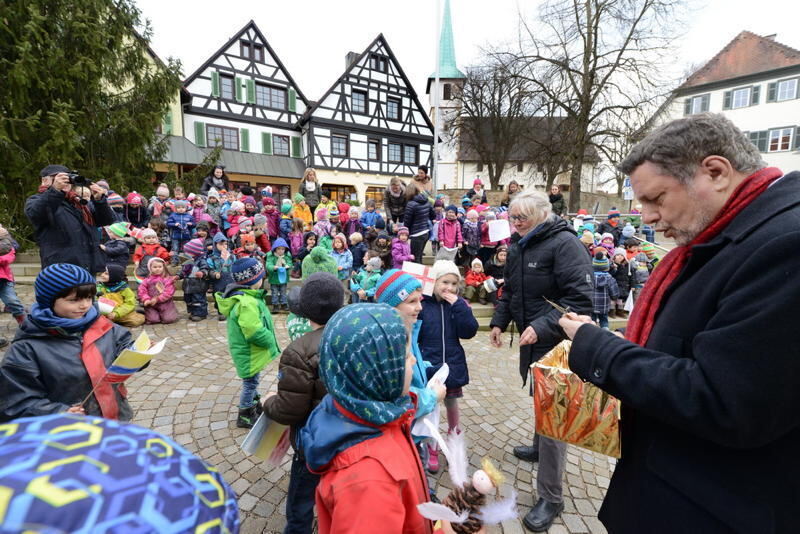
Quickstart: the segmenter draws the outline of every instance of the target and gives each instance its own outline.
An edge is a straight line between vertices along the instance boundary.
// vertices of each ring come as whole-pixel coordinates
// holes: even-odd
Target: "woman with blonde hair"
[[[306,205],[311,209],[312,217],[321,200],[321,190],[320,185],[317,180],[316,173],[313,168],[310,167],[305,170],[300,186],[299,192],[305,199]]]

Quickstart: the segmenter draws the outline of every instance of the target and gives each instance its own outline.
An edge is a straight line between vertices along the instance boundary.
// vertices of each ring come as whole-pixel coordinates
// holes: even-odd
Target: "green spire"
[[[449,0],[445,0],[444,10],[439,47],[439,77],[443,79],[449,79],[458,78],[463,79],[467,77],[457,68],[455,54],[453,33],[451,19],[450,4]],[[435,72],[429,77],[435,79]]]

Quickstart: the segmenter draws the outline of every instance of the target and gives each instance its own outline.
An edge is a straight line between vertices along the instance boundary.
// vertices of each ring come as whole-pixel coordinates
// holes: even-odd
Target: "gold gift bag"
[[[621,451],[619,422],[620,418],[620,401],[589,382],[585,382],[568,368],[568,356],[572,341],[567,340],[560,343],[538,361],[531,365],[531,372],[534,385],[534,405],[536,432],[541,435],[549,437],[620,459]]]

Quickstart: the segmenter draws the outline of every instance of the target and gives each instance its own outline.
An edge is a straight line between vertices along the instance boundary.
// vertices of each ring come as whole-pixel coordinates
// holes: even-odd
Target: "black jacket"
[[[228,178],[225,174],[219,179],[222,183],[222,187],[216,187],[214,183],[215,177],[211,174],[205,177],[201,186],[200,194],[207,195],[210,189],[214,186],[218,191],[225,188],[226,192],[230,190],[230,183]]]
[[[92,389],[92,384],[80,356],[82,343],[82,334],[68,336],[44,330],[29,318],[18,329],[14,340],[0,363],[0,423],[16,418],[43,415],[64,412],[71,406],[82,402]],[[132,344],[131,333],[125,328],[116,324],[94,344],[103,356],[104,362],[107,368],[123,349]],[[132,419],[133,414],[130,406],[119,390],[119,385],[112,383],[119,406],[119,419],[124,421]],[[85,405],[87,415],[100,415],[100,409],[93,395]]]
[[[435,213],[433,208],[426,195],[419,193],[407,202],[403,219],[403,223],[409,230],[409,234],[412,236],[417,233],[421,232],[430,228],[431,221],[435,219]]]
[[[610,233],[614,238],[614,243],[615,247],[622,246],[620,242],[622,238],[622,229],[623,225],[618,223],[616,227],[612,225],[607,221],[602,222],[597,230],[601,235],[605,233]]]
[[[25,205],[25,214],[35,229],[35,239],[40,248],[41,268],[57,263],[71,263],[82,267],[93,273],[102,272],[105,268],[105,257],[100,247],[100,232],[97,228],[115,223],[115,217],[104,196],[98,201],[93,201],[95,227],[85,222],[80,211],[67,200],[65,194],[50,187],[42,193],[38,193],[28,198]]]
[[[299,192],[304,198],[312,213],[321,201],[321,184],[317,183],[314,191],[308,191],[306,188],[306,181],[302,180],[300,187]]]
[[[565,338],[558,322],[561,314],[545,301],[545,297],[577,313],[588,315],[592,312],[593,277],[592,262],[570,225],[552,214],[540,230],[520,246],[521,240],[517,233],[512,236],[512,243],[509,248],[504,275],[504,290],[493,315],[490,325],[500,327],[504,331],[512,320],[520,333],[532,325],[538,337],[537,343],[520,347],[520,372],[524,383],[528,377],[530,366]]]
[[[401,192],[396,198],[392,195],[390,186],[386,188],[383,193],[384,207],[385,214],[387,219],[397,220],[399,221],[403,220],[407,201],[405,195],[405,187],[401,185]]]
[[[126,269],[131,257],[129,246],[127,242],[121,239],[110,239],[104,244],[105,248],[106,262],[116,264]]]
[[[800,436],[800,343],[797,337],[797,305],[800,300],[800,172],[792,173],[773,185],[743,211],[712,242],[694,247],[686,267],[667,291],[645,349],[589,325],[580,327],[571,349],[570,368],[622,400],[622,460],[618,462],[599,517],[614,534],[679,532],[771,534],[800,532],[800,455],[796,454]]]

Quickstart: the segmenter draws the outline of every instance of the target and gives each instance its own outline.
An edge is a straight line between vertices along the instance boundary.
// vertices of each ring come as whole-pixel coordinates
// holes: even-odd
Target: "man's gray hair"
[[[672,176],[685,185],[691,181],[699,165],[707,156],[718,156],[726,158],[735,170],[748,175],[766,166],[757,148],[731,121],[721,114],[704,113],[676,120],[661,126],[646,136],[642,141],[635,145],[627,157],[619,164],[618,169],[628,176],[638,167],[648,161],[660,167],[664,174]]]
[[[517,194],[511,202],[509,206],[509,210],[516,207],[522,215],[526,215],[538,225],[545,221],[552,213],[552,206],[547,195],[543,192],[537,191],[532,189],[528,189]]]

